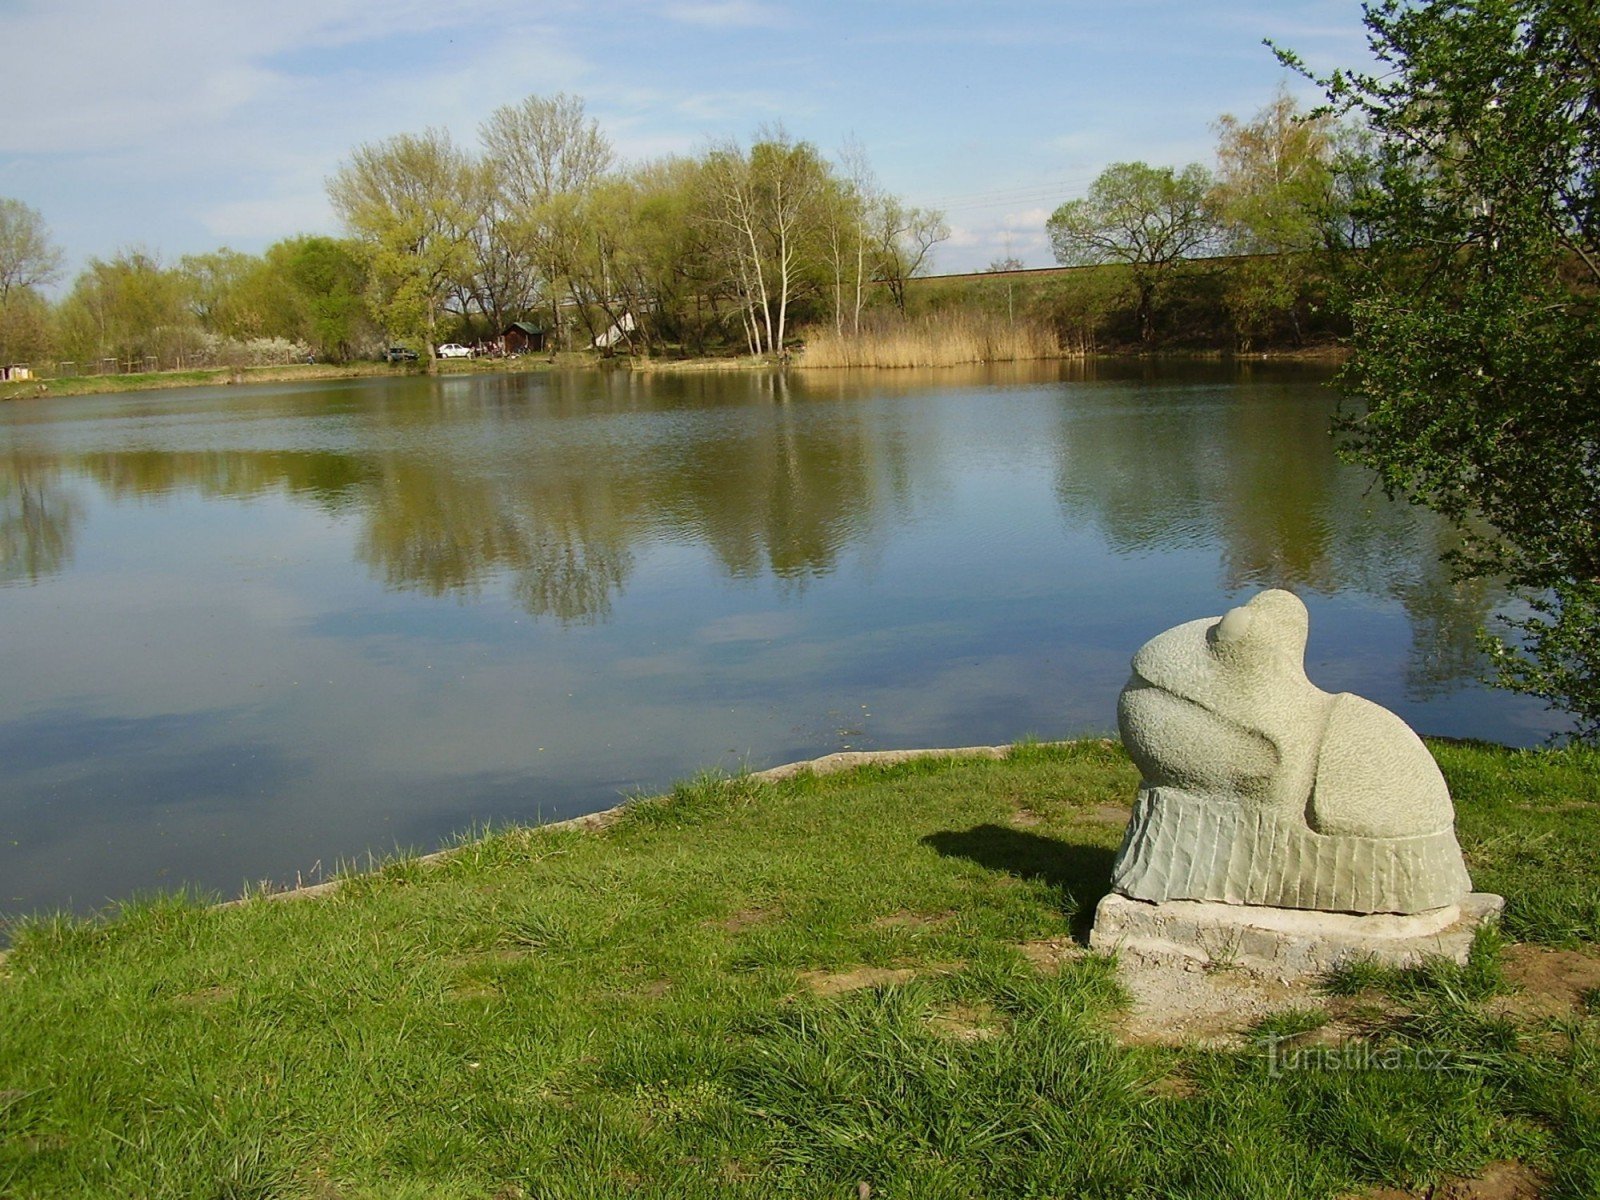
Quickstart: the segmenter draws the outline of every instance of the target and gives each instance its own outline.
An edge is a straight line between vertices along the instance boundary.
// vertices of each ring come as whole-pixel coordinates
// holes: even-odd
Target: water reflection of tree
[[[838,414],[838,420],[817,420],[804,410],[785,406],[751,412],[723,437],[684,444],[680,461],[659,483],[664,516],[678,531],[706,542],[729,575],[751,579],[770,573],[794,586],[834,571],[846,546],[861,539],[874,522],[895,472],[885,470],[885,457],[893,458],[892,449],[879,443],[860,414]]]
[[[157,496],[189,488],[202,495],[240,499],[279,491],[310,500],[333,512],[351,503],[360,487],[371,479],[371,467],[355,456],[326,451],[169,451],[143,449],[91,454],[70,461],[117,497]]]
[[[277,490],[360,519],[357,555],[387,585],[439,595],[473,596],[501,578],[527,612],[573,623],[605,619],[634,569],[637,549],[652,540],[706,546],[725,572],[740,579],[774,575],[791,588],[834,571],[847,548],[864,540],[909,484],[903,436],[859,409],[818,414],[791,402],[790,386],[778,375],[739,380],[618,372],[606,375],[509,377],[480,386],[451,387],[452,380],[369,413],[374,432],[357,453],[288,450],[140,451],[86,455],[73,463],[117,495],[152,495],[188,486],[210,496],[249,497]],[[652,413],[650,421],[617,420]]]
[[[1413,643],[1407,671],[1407,686],[1415,697],[1425,699],[1451,691],[1461,681],[1484,676],[1486,667],[1476,633],[1509,598],[1507,590],[1496,581],[1482,578],[1455,580],[1440,554],[1460,547],[1459,532],[1430,517],[1425,522],[1434,529],[1433,543],[1440,551],[1427,551],[1412,577],[1398,579],[1389,592],[1402,604],[1411,622]]]
[[[541,461],[512,473],[462,470],[448,459],[384,456],[377,462],[377,481],[363,494],[359,556],[391,586],[418,589],[434,595],[476,595],[492,576],[509,574],[513,592],[527,612],[572,623],[603,619],[633,568],[630,536],[636,523],[628,500],[594,463]]]
[[[705,545],[728,574],[749,579],[769,573],[795,586],[835,570],[841,555],[873,526],[896,457],[866,419],[818,420],[790,404],[782,382],[763,377],[753,391],[698,379],[617,374],[592,381],[586,393],[559,379],[530,397],[546,417],[556,418],[548,440],[520,444],[522,454],[466,463],[441,455],[379,459],[379,482],[369,495],[360,554],[392,584],[443,593],[472,593],[493,573],[508,573],[518,600],[531,613],[575,622],[604,618],[633,570],[635,549],[647,540]],[[621,428],[596,419],[634,411],[673,415],[670,419]],[[517,416],[517,398],[506,389],[499,401]],[[708,407],[721,409],[711,421],[695,417]]]
[[[1332,594],[1346,590],[1399,601],[1409,616],[1413,640],[1407,668],[1407,689],[1422,699],[1483,673],[1474,633],[1505,596],[1491,586],[1455,584],[1439,558],[1453,538],[1445,524],[1414,507],[1388,502],[1363,472],[1338,463],[1329,452],[1330,397],[1315,386],[1258,384],[1247,389],[1162,386],[1153,382],[1147,387],[1079,393],[1062,406],[1057,444],[1057,492],[1072,522],[1093,522],[1115,552],[1127,554],[1217,546],[1222,558],[1225,589],[1274,586]]]
[[[81,499],[62,483],[53,464],[14,454],[0,459],[0,584],[21,582],[34,583],[61,570],[70,561],[74,542],[84,511]]]

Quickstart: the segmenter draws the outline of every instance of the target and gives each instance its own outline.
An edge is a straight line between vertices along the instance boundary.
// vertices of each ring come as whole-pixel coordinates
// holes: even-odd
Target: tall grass
[[[991,313],[951,310],[911,318],[879,317],[863,324],[859,332],[839,332],[825,326],[809,329],[798,365],[810,368],[913,368],[1058,357],[1063,352],[1054,330],[1043,323],[1024,319],[1012,321]]]

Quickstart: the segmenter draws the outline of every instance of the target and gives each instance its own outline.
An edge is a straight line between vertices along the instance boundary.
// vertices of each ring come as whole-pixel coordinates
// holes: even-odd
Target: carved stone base
[[[1179,899],[1350,913],[1398,913],[1419,915],[1457,903],[1471,889],[1453,827],[1410,837],[1329,836],[1312,831],[1302,819],[1215,798],[1195,796],[1175,788],[1146,786],[1140,790],[1111,881],[1120,893],[1156,903]]]
[[[1176,900],[1154,903],[1110,892],[1099,903],[1090,940],[1091,948],[1132,957],[1193,963],[1198,967],[1233,967],[1286,978],[1327,972],[1352,959],[1367,959],[1402,968],[1436,956],[1464,964],[1477,928],[1498,918],[1505,901],[1498,895],[1473,892],[1454,905],[1410,915],[1333,913],[1205,901]]]

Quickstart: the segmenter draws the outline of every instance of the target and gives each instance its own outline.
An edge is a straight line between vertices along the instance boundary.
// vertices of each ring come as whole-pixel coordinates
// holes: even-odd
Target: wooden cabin
[[[528,352],[541,353],[546,349],[547,331],[542,327],[523,321],[517,321],[509,324],[501,335],[504,352],[509,355]]]

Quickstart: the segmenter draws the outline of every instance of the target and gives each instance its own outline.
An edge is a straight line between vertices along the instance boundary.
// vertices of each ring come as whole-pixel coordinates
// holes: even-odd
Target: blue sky
[[[290,233],[338,231],[322,185],[356,144],[439,125],[469,145],[491,110],[535,92],[579,94],[625,160],[688,151],[777,122],[833,155],[852,137],[862,144],[882,183],[912,203],[945,209],[954,235],[938,252],[935,270],[977,269],[1010,250],[1031,266],[1050,263],[1041,223],[1055,205],[1078,194],[1111,161],[1210,162],[1216,116],[1254,113],[1286,76],[1260,41],[1271,36],[1322,69],[1366,61],[1358,0],[968,0],[474,0],[473,4],[417,0],[0,0],[7,116],[0,120],[0,192],[40,209],[74,272],[87,257],[137,245],[168,259],[225,245],[253,252]]]

